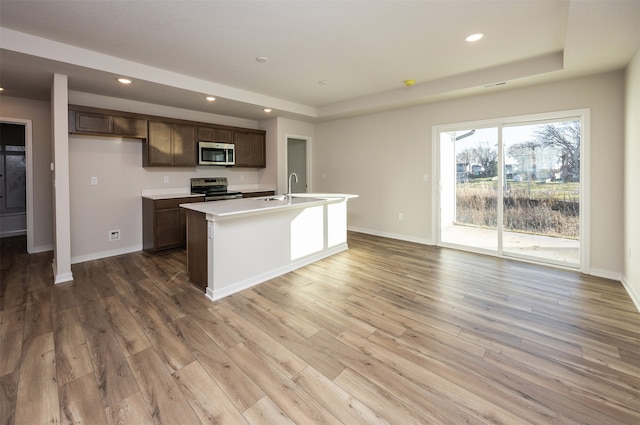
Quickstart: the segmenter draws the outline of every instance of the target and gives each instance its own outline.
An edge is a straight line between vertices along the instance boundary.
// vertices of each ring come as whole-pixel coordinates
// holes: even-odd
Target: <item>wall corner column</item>
[[[52,148],[53,158],[52,166],[53,178],[53,196],[54,242],[54,257],[53,261],[54,283],[60,283],[73,280],[71,269],[71,239],[70,216],[70,193],[69,160],[68,113],[68,79],[66,75],[54,74],[51,91],[51,107],[53,144]]]

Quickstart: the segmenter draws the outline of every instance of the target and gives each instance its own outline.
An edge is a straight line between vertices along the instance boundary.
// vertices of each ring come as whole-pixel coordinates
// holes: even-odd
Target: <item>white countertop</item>
[[[173,199],[180,198],[185,198],[192,197],[205,196],[201,194],[193,194],[189,193],[187,194],[168,194],[148,195],[144,195],[141,197],[153,200]]]
[[[357,195],[343,194],[306,194],[294,194],[291,198],[286,198],[282,196],[268,197],[246,198],[220,201],[180,204],[181,207],[206,214],[209,221],[216,221],[243,216],[274,212],[285,209],[302,208],[306,208],[312,206],[342,202],[348,199],[357,197]]]
[[[178,188],[145,189],[141,191],[142,197],[153,200],[168,199],[186,197],[203,196],[198,194],[192,194],[189,187],[180,187]],[[244,193],[258,192],[275,190],[275,185],[269,185],[253,184],[251,185],[229,185],[228,190],[241,192]]]

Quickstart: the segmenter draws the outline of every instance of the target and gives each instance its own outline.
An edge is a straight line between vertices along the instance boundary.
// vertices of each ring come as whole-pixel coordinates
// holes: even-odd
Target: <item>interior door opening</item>
[[[28,120],[2,117],[0,121],[0,127],[3,131],[0,135],[0,141],[2,151],[3,175],[0,179],[2,188],[2,204],[3,216],[0,220],[5,227],[10,222],[10,230],[1,232],[0,237],[26,234],[27,244],[27,253],[35,252],[33,229],[34,225],[33,208],[33,176],[32,121]],[[12,214],[18,217],[9,219]],[[27,224],[22,224],[25,219]],[[16,219],[19,223],[15,223]]]
[[[437,239],[440,245],[574,268],[584,267],[585,233],[584,216],[585,171],[582,167],[585,149],[585,113],[567,113],[541,116],[521,117],[490,122],[470,123],[439,128],[437,132],[439,144],[439,182]]]
[[[27,235],[26,181],[26,125],[17,123],[0,122],[0,237]]]
[[[307,149],[308,139],[303,138],[287,137],[287,178],[293,173],[295,173],[298,179],[291,179],[291,189],[292,193],[307,193],[309,188],[308,181],[308,154]]]

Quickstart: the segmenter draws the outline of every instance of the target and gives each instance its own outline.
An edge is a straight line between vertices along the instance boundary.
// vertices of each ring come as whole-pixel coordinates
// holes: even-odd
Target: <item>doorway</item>
[[[586,135],[588,111],[580,110],[455,125],[438,128],[436,135],[438,142],[439,179],[437,240],[440,245],[496,255],[581,269],[587,266],[587,246],[586,205],[585,196],[588,192],[588,174],[582,165],[587,163]]]
[[[31,253],[34,249],[32,232],[33,226],[32,195],[32,147],[32,124],[30,120],[26,120],[7,118],[0,118],[0,238],[14,236],[26,235],[27,245],[27,252]]]
[[[305,193],[309,191],[308,166],[309,161],[308,156],[308,144],[310,143],[310,139],[301,137],[287,137],[287,180],[292,173],[296,173],[297,178],[297,183],[295,179],[291,179],[291,189],[292,193]]]
[[[0,237],[26,235],[26,164],[25,125],[1,122],[0,127]]]

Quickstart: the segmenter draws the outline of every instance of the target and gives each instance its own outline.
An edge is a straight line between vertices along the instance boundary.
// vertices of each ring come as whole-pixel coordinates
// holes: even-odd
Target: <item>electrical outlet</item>
[[[400,212],[398,217],[400,221],[404,220],[404,214],[401,212]]]
[[[97,185],[98,183],[98,178],[94,176],[95,177],[91,177],[91,181],[90,179],[91,185]]]
[[[110,230],[109,233],[108,240],[111,241],[115,241],[120,240],[120,230]]]
[[[167,175],[165,175],[163,179],[163,180],[165,184],[169,183],[169,176]]]

